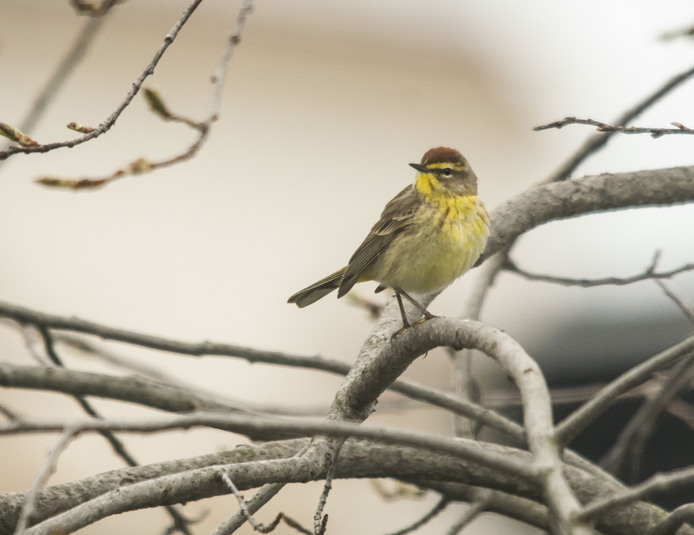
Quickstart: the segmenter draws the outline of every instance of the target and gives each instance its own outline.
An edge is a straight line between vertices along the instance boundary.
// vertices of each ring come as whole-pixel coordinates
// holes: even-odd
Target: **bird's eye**
[[[452,174],[452,170],[450,167],[446,167],[448,168],[443,169],[443,175],[446,176],[451,176]]]

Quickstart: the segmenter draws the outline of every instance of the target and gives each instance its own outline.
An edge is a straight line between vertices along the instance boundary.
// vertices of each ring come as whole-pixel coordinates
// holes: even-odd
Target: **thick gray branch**
[[[694,167],[678,167],[674,168],[589,176],[574,180],[552,183],[531,189],[514,197],[491,212],[492,232],[481,261],[487,258],[511,243],[520,235],[540,225],[553,220],[563,219],[585,214],[633,207],[670,205],[694,201]]]
[[[54,486],[39,491],[35,522],[69,510],[82,503],[85,514],[98,503],[103,505],[102,517],[122,511],[195,500],[229,493],[218,474],[223,466],[240,491],[275,482],[303,482],[322,479],[325,474],[314,472],[299,459],[287,459],[307,445],[306,438],[255,445],[244,445],[227,452],[107,472],[78,481]],[[541,499],[540,490],[517,478],[472,462],[468,463],[424,449],[378,444],[367,441],[348,440],[343,447],[338,463],[336,478],[355,478],[393,477],[421,484],[443,492],[453,500],[469,500],[472,495],[469,485],[496,490],[534,502]],[[637,502],[610,512],[598,520],[598,528],[607,535],[630,535],[646,532],[665,517],[665,511],[647,503]],[[613,495],[624,491],[624,487],[609,477],[600,479],[573,467],[565,467],[566,476],[575,492],[583,503],[595,497]],[[11,533],[24,497],[24,493],[0,494],[0,535]],[[505,455],[517,462],[532,463],[530,453],[494,444],[484,444],[485,449],[495,454]],[[542,522],[542,508],[534,507],[518,519],[533,522],[534,518],[540,527],[547,528]],[[523,501],[509,500],[503,512],[510,515]],[[494,507],[502,507],[504,497],[497,493]],[[685,530],[682,535],[692,535],[692,530]]]

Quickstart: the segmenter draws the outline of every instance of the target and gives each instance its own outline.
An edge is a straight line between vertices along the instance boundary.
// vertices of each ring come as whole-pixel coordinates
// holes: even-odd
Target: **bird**
[[[428,150],[423,156],[420,163],[409,163],[417,172],[414,182],[406,187],[386,204],[380,218],[354,253],[346,266],[293,294],[287,301],[303,309],[336,290],[338,299],[349,292],[357,282],[378,281],[376,293],[388,288],[394,291],[400,310],[403,326],[398,333],[411,326],[404,309],[402,298],[408,300],[422,313],[422,322],[435,317],[409,293],[424,295],[443,289],[474,266],[485,249],[490,230],[489,218],[485,205],[478,197],[477,178],[466,159],[456,149],[440,146]]]

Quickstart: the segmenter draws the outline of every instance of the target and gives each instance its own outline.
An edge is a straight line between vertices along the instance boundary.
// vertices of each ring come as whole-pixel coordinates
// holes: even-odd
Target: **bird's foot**
[[[422,318],[412,325],[408,322],[403,321],[403,327],[402,327],[391,335],[391,340],[394,340],[408,329],[416,327],[424,323],[429,320],[438,318],[438,316],[432,314],[427,311]]]

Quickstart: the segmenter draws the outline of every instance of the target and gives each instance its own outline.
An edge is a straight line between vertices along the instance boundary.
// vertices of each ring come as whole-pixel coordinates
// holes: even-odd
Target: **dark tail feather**
[[[315,302],[338,288],[346,269],[346,267],[338,271],[295,293],[288,299],[288,303],[294,303],[300,308],[305,307]]]

